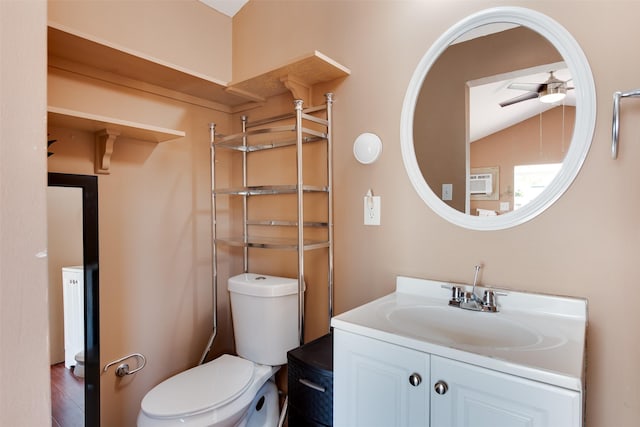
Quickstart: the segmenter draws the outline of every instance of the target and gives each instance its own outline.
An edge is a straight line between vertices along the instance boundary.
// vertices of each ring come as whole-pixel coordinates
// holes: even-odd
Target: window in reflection
[[[562,167],[562,163],[552,163],[548,164],[518,165],[514,166],[514,209],[518,209],[531,201],[535,198],[551,183]]]

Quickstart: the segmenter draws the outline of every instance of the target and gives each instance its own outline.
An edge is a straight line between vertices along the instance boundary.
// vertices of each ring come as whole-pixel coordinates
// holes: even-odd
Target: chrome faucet
[[[475,273],[474,274],[473,284],[471,294],[471,299],[477,304],[482,304],[482,299],[477,295],[475,291],[477,283],[478,277],[479,272],[482,266],[483,265],[478,265],[474,266]]]
[[[494,291],[485,289],[483,298],[477,295],[476,290],[478,279],[478,274],[483,265],[477,265],[473,268],[475,269],[472,291],[464,291],[461,286],[451,286],[452,295],[448,305],[474,311],[493,312],[497,312],[496,295]]]

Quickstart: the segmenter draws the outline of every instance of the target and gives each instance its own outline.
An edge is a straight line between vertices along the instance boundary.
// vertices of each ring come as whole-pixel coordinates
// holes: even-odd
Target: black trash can
[[[333,425],[333,334],[328,334],[288,352],[288,394],[289,398],[288,421],[288,427],[324,427]]]

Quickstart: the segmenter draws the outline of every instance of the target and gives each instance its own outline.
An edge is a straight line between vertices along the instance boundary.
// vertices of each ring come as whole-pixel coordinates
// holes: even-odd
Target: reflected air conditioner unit
[[[469,178],[469,190],[470,194],[474,194],[491,195],[492,191],[492,173],[484,173],[482,174],[471,174]]]

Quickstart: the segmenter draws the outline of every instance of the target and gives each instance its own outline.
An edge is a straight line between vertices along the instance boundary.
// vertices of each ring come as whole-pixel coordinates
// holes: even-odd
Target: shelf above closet
[[[186,135],[184,131],[166,128],[83,112],[52,106],[48,106],[48,124],[53,126],[94,132],[96,144],[96,156],[95,173],[108,174],[113,148],[116,138],[123,137],[158,143],[180,138]]]
[[[140,82],[233,108],[249,103],[265,101],[269,97],[291,91],[295,98],[303,99],[308,103],[311,86],[350,75],[350,70],[318,51],[312,52],[259,75],[238,82],[228,83],[215,78],[112,43],[86,34],[82,34],[61,25],[50,22],[48,26],[48,53],[50,65],[69,71],[109,80],[126,86],[136,82]]]
[[[77,33],[68,28],[49,23],[48,30],[48,48],[49,64],[66,70],[101,78],[105,78],[104,72],[109,73],[111,78],[121,77],[148,84],[230,106],[240,105],[248,102],[247,97],[231,94],[226,91],[227,83],[219,80],[158,59],[88,35]],[[115,83],[128,85],[127,81],[112,81]]]

